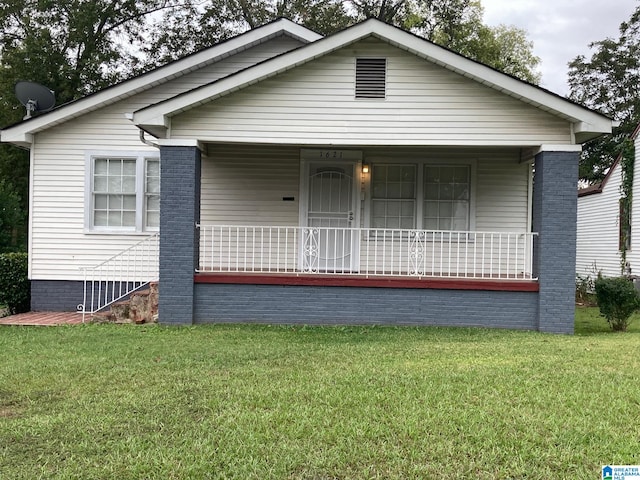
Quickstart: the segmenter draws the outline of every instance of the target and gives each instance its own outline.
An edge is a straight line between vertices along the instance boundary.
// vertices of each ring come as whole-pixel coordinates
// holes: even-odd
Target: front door
[[[355,226],[357,199],[355,194],[354,179],[357,163],[350,161],[341,161],[335,162],[323,161],[308,162],[306,224],[302,230],[302,267],[305,272],[346,273],[353,271],[356,236],[351,229]]]

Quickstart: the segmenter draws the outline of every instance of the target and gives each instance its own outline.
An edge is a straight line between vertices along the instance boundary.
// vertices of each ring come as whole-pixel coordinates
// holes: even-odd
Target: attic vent
[[[356,58],[356,87],[355,98],[385,98],[386,70],[386,59],[382,58]]]

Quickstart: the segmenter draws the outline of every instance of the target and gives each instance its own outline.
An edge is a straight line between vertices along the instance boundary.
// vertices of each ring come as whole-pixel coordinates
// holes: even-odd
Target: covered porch
[[[394,164],[369,154],[366,148],[346,150],[363,152],[345,177],[335,178],[335,168],[311,173],[302,147],[289,147],[294,167],[288,182],[298,187],[258,193],[235,203],[225,188],[238,192],[238,184],[251,192],[252,177],[233,174],[215,164],[227,162],[244,173],[264,168],[254,159],[246,163],[246,154],[231,155],[234,146],[208,146],[196,141],[161,141],[162,197],[160,240],[160,316],[168,323],[255,321],[295,323],[377,323],[493,326],[569,332],[572,328],[573,260],[576,233],[565,225],[575,225],[575,185],[579,146],[538,150],[535,155],[535,180],[530,180],[533,164],[522,161],[521,149],[502,149],[509,161],[485,161],[491,151],[482,148],[457,152],[470,158],[468,193],[458,195],[457,213],[443,220],[453,226],[467,219],[468,229],[379,228],[375,224],[384,220],[376,219],[373,176],[376,166]],[[422,192],[422,198],[413,199],[413,221],[424,228],[431,219],[427,212],[431,199]],[[329,202],[315,201],[313,174],[318,174],[333,187]],[[226,198],[225,208],[213,208],[215,195]],[[339,186],[353,185],[350,195],[334,188]],[[415,169],[422,172],[432,163],[426,162]],[[252,216],[260,221],[249,223],[241,221]],[[492,223],[499,228],[492,230],[481,228]],[[236,223],[226,221],[231,214],[238,218]],[[286,217],[289,224],[272,224]],[[418,180],[426,189],[425,175]],[[503,197],[502,208],[494,199]],[[396,220],[404,226],[401,214]],[[322,208],[314,211],[314,202]],[[333,206],[333,212],[321,210]]]

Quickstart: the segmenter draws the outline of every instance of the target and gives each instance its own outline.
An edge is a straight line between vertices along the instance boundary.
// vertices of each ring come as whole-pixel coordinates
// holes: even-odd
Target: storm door
[[[302,230],[302,271],[324,273],[349,273],[353,271],[357,234],[352,230],[355,226],[355,219],[357,200],[354,185],[354,177],[356,166],[355,162],[344,161],[335,163],[325,162],[310,162],[308,166],[306,214],[306,224]]]

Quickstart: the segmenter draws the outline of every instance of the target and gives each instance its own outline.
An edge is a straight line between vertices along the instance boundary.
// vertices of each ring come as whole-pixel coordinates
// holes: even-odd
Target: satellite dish
[[[50,111],[55,106],[55,95],[53,91],[42,85],[34,82],[24,81],[20,81],[15,86],[15,93],[20,102],[26,107],[26,114],[24,120],[31,118],[33,114]]]

